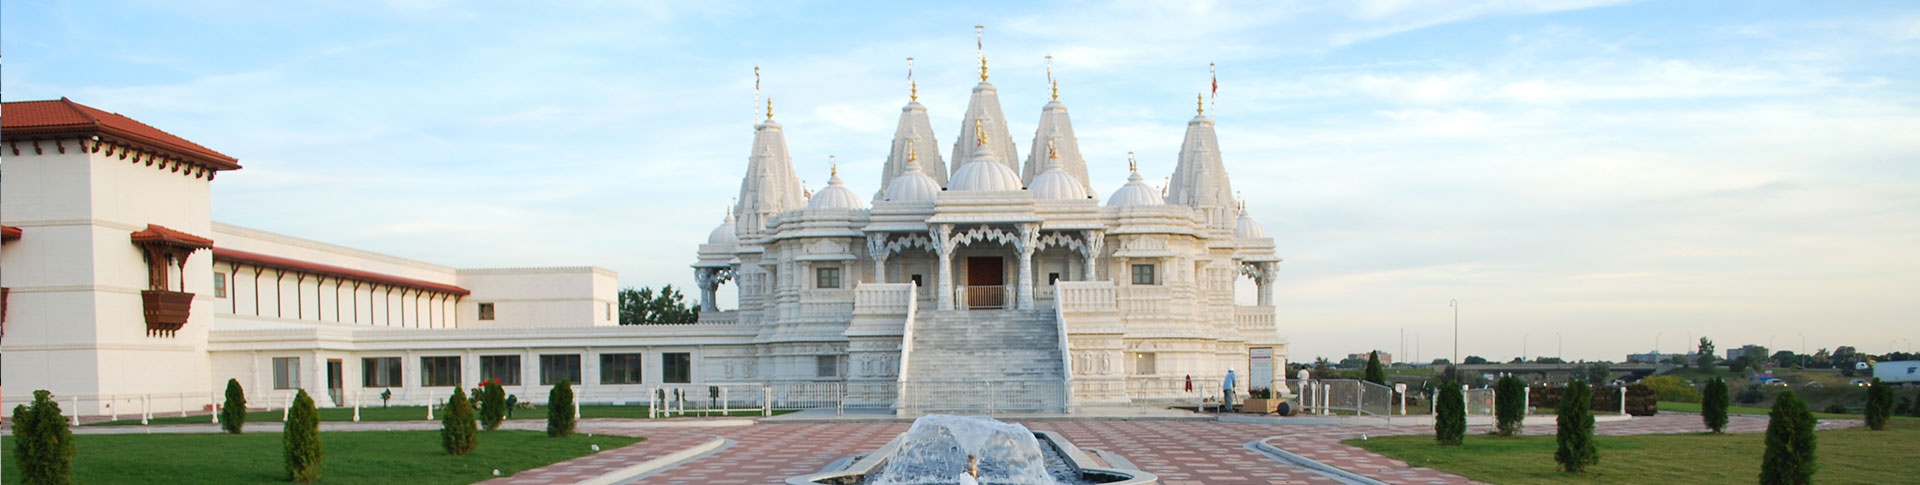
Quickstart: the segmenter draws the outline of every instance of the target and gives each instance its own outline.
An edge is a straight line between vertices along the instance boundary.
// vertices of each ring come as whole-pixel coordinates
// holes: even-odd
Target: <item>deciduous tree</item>
[[[698,318],[697,308],[688,304],[682,294],[671,285],[664,285],[657,294],[652,288],[623,288],[619,293],[620,318],[619,323],[624,325],[695,323]]]

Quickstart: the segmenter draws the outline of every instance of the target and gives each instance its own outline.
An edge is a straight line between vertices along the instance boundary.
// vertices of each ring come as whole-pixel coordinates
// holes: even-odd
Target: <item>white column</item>
[[[886,242],[888,238],[886,233],[875,233],[867,235],[868,250],[869,256],[873,261],[873,283],[887,283],[886,267],[885,265],[889,255],[886,246]]]
[[[1081,232],[1086,247],[1084,268],[1085,276],[1084,281],[1094,281],[1097,277],[1097,261],[1103,251],[1104,243],[1104,235],[1102,231],[1089,230]]]
[[[1256,263],[1257,305],[1268,306],[1273,305],[1273,283],[1275,276],[1275,263],[1271,262]]]
[[[1023,223],[1018,225],[1020,240],[1015,249],[1019,252],[1019,260],[1018,279],[1016,286],[1017,309],[1028,310],[1033,309],[1033,266],[1032,262],[1039,231],[1038,224],[1034,223]]]
[[[701,312],[713,312],[717,311],[716,293],[718,284],[717,270],[710,268],[695,268],[696,283],[699,287],[701,292]]]
[[[939,260],[935,287],[938,310],[951,310],[955,309],[952,278],[952,266],[953,242],[949,238],[952,228],[951,224],[936,224],[930,231],[934,246],[937,251]]]

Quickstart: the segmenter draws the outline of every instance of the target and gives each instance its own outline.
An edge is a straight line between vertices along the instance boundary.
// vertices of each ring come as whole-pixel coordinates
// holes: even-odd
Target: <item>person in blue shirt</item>
[[[1234,389],[1236,379],[1234,369],[1229,368],[1223,383],[1224,396],[1223,403],[1225,412],[1232,412],[1234,409],[1233,405]]]

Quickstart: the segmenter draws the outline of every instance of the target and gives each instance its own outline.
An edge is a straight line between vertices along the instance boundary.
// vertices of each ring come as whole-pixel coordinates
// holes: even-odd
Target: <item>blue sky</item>
[[[1400,347],[1403,328],[1422,361],[1450,354],[1451,298],[1461,299],[1462,353],[1502,359],[1528,354],[1618,360],[1627,352],[1681,349],[1688,337],[1793,350],[1855,345],[1873,353],[1907,349],[1920,332],[1920,8],[1908,2],[1678,2],[1469,0],[1318,2],[971,2],[959,5],[735,2],[576,2],[532,11],[519,2],[387,1],[291,5],[214,1],[76,3],[15,0],[0,5],[5,100],[70,98],[131,116],[235,156],[247,167],[214,183],[215,220],[459,267],[597,265],[616,269],[630,286],[689,285],[695,246],[720,219],[745,167],[754,116],[753,66],[760,66],[802,178],[818,190],[834,154],[851,189],[872,194],[905,91],[905,57],[917,57],[915,76],[942,144],[951,146],[975,74],[973,24],[986,24],[986,53],[1022,151],[1045,100],[1043,56],[1050,55],[1099,193],[1124,183],[1126,152],[1137,152],[1149,180],[1167,175],[1211,61],[1220,64],[1217,120],[1228,170],[1286,259],[1276,300],[1294,360]]]

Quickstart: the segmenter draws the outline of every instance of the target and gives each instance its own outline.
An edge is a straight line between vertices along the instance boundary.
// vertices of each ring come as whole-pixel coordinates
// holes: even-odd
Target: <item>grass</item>
[[[397,406],[389,408],[366,407],[360,408],[361,422],[392,421],[415,421],[426,420],[426,410],[424,406]],[[646,419],[648,406],[583,405],[580,412],[582,419],[608,418]],[[158,416],[150,420],[150,424],[211,424],[211,416],[202,414],[195,416]],[[351,422],[353,417],[353,408],[322,408],[317,410],[322,422]],[[282,410],[267,411],[252,411],[248,413],[247,423],[281,422]],[[544,420],[546,416],[546,406],[536,406],[532,409],[516,409],[511,420]],[[88,423],[83,426],[124,426],[141,424],[136,414],[135,418],[96,423]],[[760,416],[759,409],[733,409],[730,416]],[[698,412],[690,409],[686,416],[703,416]],[[794,412],[789,410],[777,410],[772,413],[776,415]],[[440,418],[439,409],[435,409],[435,419]],[[719,411],[713,411],[710,416],[720,416]]]
[[[499,469],[503,476],[592,453],[591,444],[608,451],[637,442],[642,438],[600,435],[552,438],[535,431],[497,431],[481,433],[476,450],[467,456],[449,456],[441,449],[439,431],[394,431],[390,432],[333,432],[321,434],[325,452],[320,483],[352,483],[463,484],[493,478],[492,470]],[[252,433],[239,435],[203,434],[75,435],[77,451],[74,466],[75,479],[80,483],[243,483],[282,482],[286,481],[281,433]],[[17,466],[0,468],[0,483],[21,483]],[[15,440],[10,436],[0,440],[0,448],[10,460]]]
[[[1764,446],[1764,434],[1718,434],[1691,434],[1615,436],[1596,437],[1601,460],[1584,475],[1558,473],[1553,457],[1556,439],[1552,436],[1497,437],[1488,435],[1469,435],[1461,447],[1439,447],[1430,435],[1380,437],[1365,441],[1347,439],[1346,443],[1402,460],[1414,466],[1433,468],[1488,483],[1639,483],[1651,484],[1694,483],[1753,483],[1758,477]],[[1818,432],[1816,483],[1905,483],[1920,475],[1920,462],[1911,458],[1920,455],[1920,418],[1897,418],[1885,432],[1858,428]]]
[[[1699,413],[1703,406],[1699,403],[1689,403],[1662,401],[1658,403],[1659,410],[1664,411]],[[1739,406],[1728,406],[1728,414],[1733,415],[1749,414],[1754,415],[1766,415],[1770,413],[1770,409],[1766,408]],[[1864,414],[1842,414],[1817,412],[1812,415],[1819,419],[1864,419]]]

